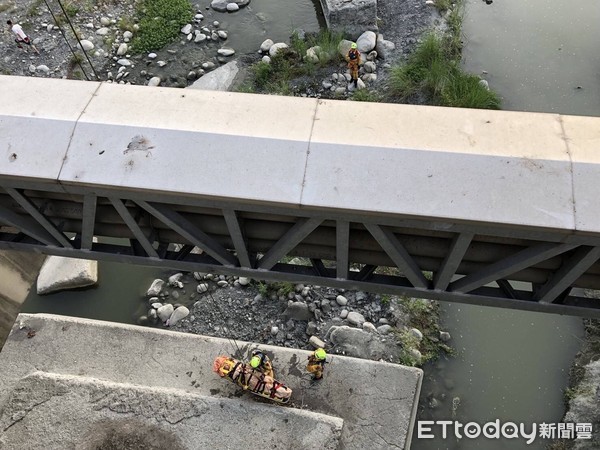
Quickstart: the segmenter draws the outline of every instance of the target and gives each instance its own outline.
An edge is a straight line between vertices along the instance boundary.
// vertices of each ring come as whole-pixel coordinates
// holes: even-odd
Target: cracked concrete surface
[[[239,350],[228,340],[120,324],[43,314],[20,314],[0,355],[0,432],[0,444],[5,443],[5,448],[23,448],[23,436],[36,425],[41,430],[83,420],[83,414],[68,412],[85,410],[89,417],[81,429],[91,433],[94,426],[106,429],[102,421],[132,421],[131,429],[149,426],[183,449],[212,448],[199,445],[194,433],[204,436],[217,429],[229,438],[247,442],[246,438],[257,426],[270,436],[274,427],[290,440],[279,448],[401,449],[409,447],[423,371],[392,364],[337,356],[329,357],[322,382],[311,384],[305,368],[308,351],[267,346],[261,346],[273,359],[277,377],[293,389],[292,406],[284,407],[264,403],[216,376],[211,369],[214,358],[220,354],[230,354],[245,359],[254,344],[238,342]],[[6,443],[20,436],[20,447],[6,447]],[[217,414],[216,427],[208,425],[207,418]],[[55,442],[56,446],[45,444],[45,449],[69,448]],[[290,422],[305,422],[306,428],[292,426]],[[258,422],[247,419],[254,416],[252,412],[260,412]],[[241,411],[242,420],[236,420],[235,410]],[[228,408],[234,412],[222,414]],[[287,423],[280,419],[287,416]]]
[[[18,381],[0,415],[1,442],[3,449],[19,448],[38,449],[80,449],[99,432],[97,424],[132,420],[139,424],[145,424],[151,433],[162,431],[170,434],[174,446],[186,449],[199,448],[214,448],[214,442],[226,441],[225,448],[244,448],[250,442],[260,441],[266,448],[333,449],[337,447],[343,424],[342,419],[297,409],[283,408],[265,404],[203,396],[176,389],[152,388],[102,381],[93,378],[35,372]],[[244,432],[227,432],[236,429]]]

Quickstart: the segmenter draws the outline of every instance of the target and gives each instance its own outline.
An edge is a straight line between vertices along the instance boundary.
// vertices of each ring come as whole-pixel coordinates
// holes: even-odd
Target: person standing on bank
[[[357,43],[352,43],[349,51],[346,58],[348,62],[348,67],[350,71],[351,76],[351,80],[354,82],[354,86],[357,87],[359,67],[361,61],[361,57],[360,53],[357,48]]]
[[[29,45],[35,52],[35,53],[39,54],[39,51],[31,41],[31,40],[24,32],[22,28],[19,24],[14,24],[10,19],[6,22],[10,29],[16,36],[15,41],[19,48],[23,48],[22,43]]]

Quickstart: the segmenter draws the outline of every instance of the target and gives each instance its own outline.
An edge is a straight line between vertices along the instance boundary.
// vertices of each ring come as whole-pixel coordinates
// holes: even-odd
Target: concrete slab
[[[366,30],[377,31],[377,0],[321,0],[324,15],[328,29],[339,32],[343,32],[354,40]]]
[[[191,85],[186,88],[189,89],[193,89],[219,91],[229,91],[234,83],[239,72],[238,61],[231,61],[204,75],[197,80]]]
[[[144,189],[226,198],[292,203],[299,204],[303,173],[317,100],[293,99],[274,96],[244,95],[215,91],[186,90],[175,93],[172,88],[158,88],[150,90],[144,87],[104,84],[78,123],[60,179],[64,183],[124,186],[133,190]],[[120,104],[127,108],[114,107]]]
[[[104,322],[43,314],[20,314],[0,355],[0,407],[9,400],[9,394],[18,384],[22,378],[35,371],[90,377],[108,381],[157,388],[169,388],[220,399],[238,397],[239,393],[235,385],[221,379],[212,372],[212,362],[218,354],[232,354],[237,349],[227,340]],[[308,351],[267,346],[261,346],[273,359],[276,375],[293,389],[293,406],[343,419],[344,423],[340,439],[340,449],[378,449],[409,448],[422,377],[422,370],[392,364],[337,356],[330,357],[323,381],[311,386],[305,368]],[[249,343],[238,342],[242,354],[235,355],[245,359],[252,347]],[[255,404],[254,400],[247,394],[238,400]]]
[[[29,177],[46,180],[57,180],[68,147],[70,138],[81,112],[90,100],[100,84],[91,82],[74,82],[63,80],[54,80],[57,84],[49,85],[46,79],[28,77],[25,90],[22,77],[0,76],[0,90],[2,97],[0,104],[0,177]]]
[[[151,388],[127,384],[115,383],[79,376],[35,372],[18,381],[11,392],[0,414],[0,429],[4,430],[0,438],[0,444],[4,450],[28,448],[32,450],[57,449],[84,449],[107,448],[109,442],[123,445],[133,439],[141,439],[136,448],[155,448],[156,442],[162,435],[168,439],[168,449],[246,448],[251,442],[260,442],[262,448],[327,449],[336,450],[343,425],[342,419],[298,409],[278,407],[274,405],[204,396],[170,388]],[[123,424],[131,424],[138,434],[132,432],[116,433],[114,428],[121,429]]]
[[[315,206],[427,217],[458,218],[462,220],[574,229],[570,161],[558,115],[427,107],[406,105],[368,104],[322,101],[317,111],[306,172],[302,203]]]
[[[98,281],[98,261],[92,260],[79,259],[56,256],[49,256],[42,266],[37,281],[37,293],[40,295],[48,294],[62,290],[79,288],[95,285]]]
[[[578,116],[561,116],[562,121],[573,163],[573,176],[574,206],[577,230],[584,231],[593,231],[597,232],[600,228],[600,198],[597,194],[597,185],[599,180],[598,171],[600,140],[600,129],[599,118]]]

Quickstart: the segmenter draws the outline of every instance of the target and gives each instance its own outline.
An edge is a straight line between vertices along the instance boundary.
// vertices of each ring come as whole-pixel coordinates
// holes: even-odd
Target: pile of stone
[[[197,272],[180,273],[153,282],[144,300],[148,312],[138,319],[138,323],[151,326],[169,326],[178,331],[294,348],[312,349],[322,347],[331,353],[375,360],[400,362],[407,353],[416,364],[421,361],[420,345],[426,331],[412,327],[410,312],[393,296],[382,296],[361,291],[352,291],[300,284],[256,282],[248,278]],[[438,339],[444,343],[451,337],[443,332]],[[418,300],[425,305],[430,304],[425,300]],[[411,339],[399,339],[408,334]]]

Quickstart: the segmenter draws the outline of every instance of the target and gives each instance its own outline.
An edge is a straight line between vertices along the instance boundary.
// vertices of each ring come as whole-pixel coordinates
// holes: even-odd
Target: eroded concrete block
[[[98,279],[98,262],[94,260],[88,260],[62,257],[58,256],[49,256],[44,263],[40,271],[37,282],[37,293],[41,295],[67,289],[79,288],[93,285],[97,283]]]
[[[238,341],[239,350],[225,339],[84,319],[44,314],[20,314],[0,354],[0,411],[4,411],[7,403],[11,404],[11,392],[18,392],[22,379],[37,370],[69,376],[81,375],[118,384],[135,385],[128,391],[135,399],[129,407],[125,402],[116,402],[116,410],[129,415],[133,406],[149,401],[138,388],[152,389],[158,395],[169,395],[173,403],[187,402],[187,395],[210,397],[216,402],[235,401],[242,408],[250,408],[257,404],[251,393],[244,393],[234,384],[222,379],[212,371],[213,360],[220,355],[232,355],[238,359],[248,359],[250,352],[258,345]],[[278,423],[281,411],[301,405],[303,410],[341,418],[344,423],[337,448],[381,450],[393,448],[409,449],[422,377],[422,370],[388,363],[330,355],[323,379],[316,384],[309,385],[306,363],[311,351],[260,345],[261,349],[271,357],[277,377],[293,390],[291,407],[266,405],[264,421]],[[164,409],[166,420],[159,423],[180,436],[179,429],[189,420],[197,420],[187,414],[170,412],[171,403],[167,402]],[[114,411],[97,396],[94,404],[104,413],[111,416]],[[309,439],[305,447],[300,447],[297,442],[280,448],[311,448]],[[53,416],[48,412],[39,416],[54,424]],[[10,422],[1,422],[0,430],[6,429]],[[20,417],[15,411],[11,411],[10,418]],[[245,434],[243,429],[231,431],[226,432]],[[300,433],[295,437],[300,440],[308,437]],[[145,408],[140,408],[140,415],[144,417]],[[93,398],[85,393],[84,400]],[[318,444],[312,448],[325,448]],[[0,442],[4,437],[0,431]]]
[[[154,388],[111,382],[85,377],[42,372],[38,371],[21,379],[13,388],[0,414],[1,444],[6,449],[26,448],[31,450],[68,449],[92,450],[98,448],[125,448],[125,443],[136,442],[136,448],[168,448],[174,450],[210,448],[247,448],[249,442],[260,442],[262,448],[337,449],[343,425],[343,419],[299,409],[278,407],[266,404],[205,396],[170,388]],[[168,444],[156,447],[157,440]]]
[[[345,33],[354,40],[365,31],[377,31],[377,0],[321,0],[321,3],[328,28],[333,31],[339,31]]]

